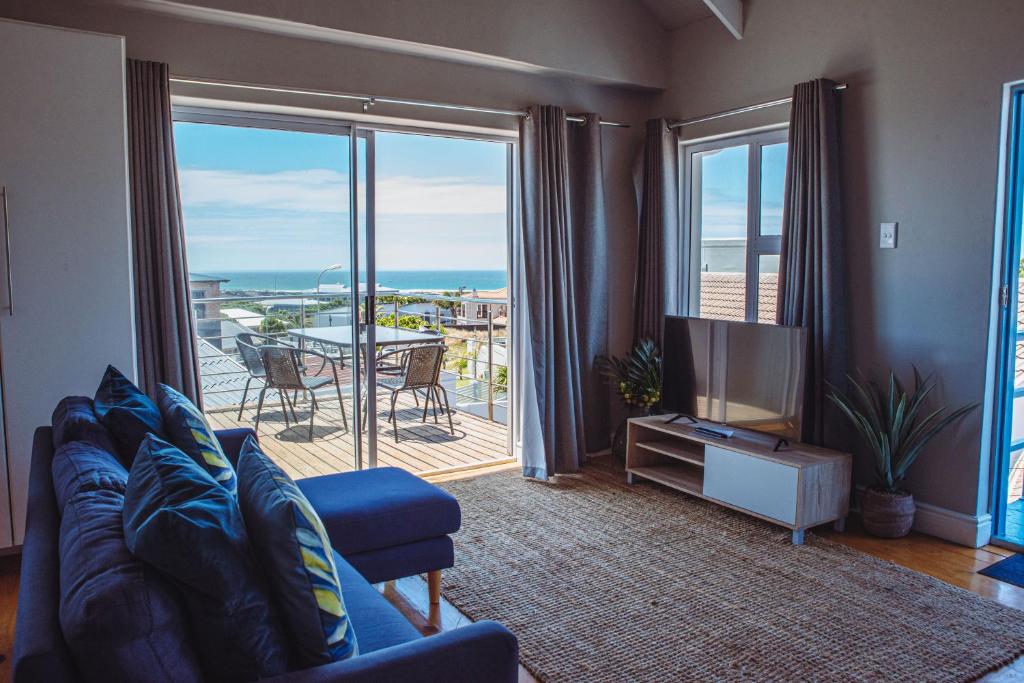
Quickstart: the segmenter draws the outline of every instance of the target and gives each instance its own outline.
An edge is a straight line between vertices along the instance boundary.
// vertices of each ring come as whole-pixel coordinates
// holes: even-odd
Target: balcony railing
[[[375,319],[378,325],[436,330],[448,346],[441,380],[454,396],[456,408],[507,425],[509,357],[507,323],[495,315],[494,308],[508,308],[504,300],[422,294],[389,294],[377,297]],[[200,360],[204,400],[213,407],[237,407],[241,399],[241,388],[248,376],[237,350],[234,337],[241,332],[255,332],[287,341],[289,328],[349,325],[351,321],[351,295],[336,293],[288,294],[224,296],[194,299],[193,306],[200,346]],[[462,315],[463,310],[473,310],[484,317]]]

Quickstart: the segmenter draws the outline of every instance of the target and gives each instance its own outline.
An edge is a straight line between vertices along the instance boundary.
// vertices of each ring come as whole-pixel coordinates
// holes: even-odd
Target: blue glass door
[[[993,514],[994,536],[1015,545],[1024,546],[1024,429],[1024,313],[1024,300],[1021,277],[1024,265],[1021,259],[1021,250],[1024,210],[1024,86],[1020,86],[1012,94],[1008,129],[1005,202],[1003,207],[1005,244],[999,294],[1000,316],[998,371],[996,464],[993,490],[994,496]]]

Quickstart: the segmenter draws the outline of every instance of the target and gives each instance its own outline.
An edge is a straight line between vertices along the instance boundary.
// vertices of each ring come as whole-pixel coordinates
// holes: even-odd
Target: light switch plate
[[[898,223],[894,222],[883,222],[880,227],[880,248],[887,249],[892,249],[896,248],[897,240]]]

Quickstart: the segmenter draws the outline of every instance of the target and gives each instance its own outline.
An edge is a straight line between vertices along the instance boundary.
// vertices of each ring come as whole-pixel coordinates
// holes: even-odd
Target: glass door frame
[[[351,321],[360,321],[360,301],[366,299],[363,324],[375,322],[376,309],[375,141],[377,132],[389,132],[501,143],[506,145],[506,209],[508,330],[506,348],[509,370],[506,375],[506,438],[508,455],[514,457],[520,429],[516,404],[518,388],[513,369],[519,367],[516,326],[520,283],[517,273],[520,266],[517,235],[519,223],[518,136],[514,133],[505,134],[484,132],[453,127],[438,128],[411,125],[376,123],[370,124],[342,119],[244,110],[237,102],[230,108],[171,104],[173,121],[327,134],[349,137],[349,207],[350,271],[352,275]],[[356,469],[377,467],[377,413],[370,406],[376,406],[375,362],[363,364],[359,357],[358,325],[353,325],[353,411],[354,465]],[[358,140],[364,140],[366,148],[366,226],[359,226],[359,157]],[[375,348],[374,327],[370,324],[365,348]],[[360,265],[367,273],[366,293],[360,291]],[[367,427],[362,426],[362,405],[367,405]],[[365,371],[366,387],[359,381]],[[360,244],[360,235],[365,235],[365,244]],[[364,453],[363,434],[367,439]]]
[[[1024,388],[1015,388],[1017,342],[1024,339],[1018,318],[1018,306],[1022,244],[1022,219],[1024,215],[1024,82],[1007,86],[1001,162],[1001,198],[997,208],[997,227],[1003,234],[999,285],[996,292],[997,320],[997,335],[994,425],[991,510],[994,540],[1020,549],[1022,539],[1006,537],[1006,518],[1009,501],[1009,484],[1010,466],[1013,454],[1024,449],[1024,440],[1014,443],[1012,437],[1014,399],[1024,397]]]

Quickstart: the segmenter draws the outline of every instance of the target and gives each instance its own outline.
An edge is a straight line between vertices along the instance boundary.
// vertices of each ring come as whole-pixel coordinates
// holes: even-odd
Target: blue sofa
[[[458,504],[445,493],[398,469],[383,468],[311,478],[297,482],[322,518],[333,545],[347,610],[359,644],[359,654],[349,659],[309,669],[294,671],[267,680],[309,683],[354,681],[450,681],[455,682],[516,681],[518,665],[517,642],[513,634],[498,623],[484,621],[425,638],[370,584],[452,566],[453,556],[450,536],[460,524]],[[60,628],[60,561],[58,543],[60,519],[54,491],[51,467],[54,454],[53,429],[41,426],[35,433],[28,496],[28,511],[22,561],[13,664],[13,681],[58,683],[82,681]],[[234,463],[249,429],[217,431],[217,438]]]

